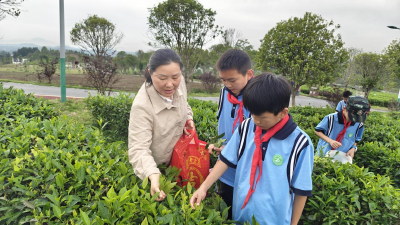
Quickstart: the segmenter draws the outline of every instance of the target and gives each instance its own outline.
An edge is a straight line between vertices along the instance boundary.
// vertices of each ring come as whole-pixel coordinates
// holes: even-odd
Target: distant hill
[[[12,53],[13,51],[17,51],[19,49],[23,47],[36,47],[40,50],[45,45],[48,49],[52,49],[59,50],[60,48],[59,44],[54,42],[49,41],[42,38],[34,38],[30,40],[4,40],[0,39],[0,51],[4,51]],[[78,51],[80,53],[81,49],[75,47],[65,46],[66,50]],[[128,52],[126,51],[127,54],[137,55],[138,52]],[[116,54],[118,53],[117,51]]]
[[[13,51],[17,51],[19,49],[23,47],[36,47],[40,50],[44,45],[39,45],[31,43],[12,44],[1,44],[0,42],[0,51],[4,51],[12,53]],[[81,51],[79,50],[81,49],[68,46],[65,46],[66,50]],[[60,49],[60,46],[45,46],[49,49],[53,49],[58,50]]]

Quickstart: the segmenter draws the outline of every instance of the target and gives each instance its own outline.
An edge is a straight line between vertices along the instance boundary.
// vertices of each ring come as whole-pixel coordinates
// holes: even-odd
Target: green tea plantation
[[[189,200],[195,189],[190,186],[181,188],[175,184],[176,170],[165,167],[165,173],[160,179],[161,188],[167,193],[167,198],[162,202],[155,201],[156,196],[150,196],[148,180],[142,181],[135,176],[128,160],[126,142],[129,113],[133,98],[127,94],[115,97],[91,96],[84,101],[93,115],[93,126],[86,126],[56,113],[48,102],[23,93],[23,91],[10,88],[6,89],[0,84],[0,224],[190,224],[235,224],[235,221],[227,220],[227,206],[211,189],[206,199],[195,211],[190,207]],[[315,157],[313,177],[313,196],[308,199],[300,222],[302,224],[400,224],[400,115],[395,113],[371,113],[365,125],[364,137],[354,159],[354,164],[333,163],[327,158]],[[211,143],[215,141],[217,136],[216,103],[190,99],[189,104],[193,107],[194,119],[200,139]],[[289,109],[294,119],[302,129],[308,133],[316,146],[317,138],[312,130],[324,116],[335,110],[330,108],[297,107]],[[257,218],[253,218],[248,224],[257,224]],[[212,164],[216,161],[213,156]]]

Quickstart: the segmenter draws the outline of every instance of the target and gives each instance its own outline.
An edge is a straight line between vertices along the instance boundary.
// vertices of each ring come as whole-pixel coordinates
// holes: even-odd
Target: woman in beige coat
[[[148,177],[151,183],[151,195],[160,192],[157,200],[161,201],[167,196],[159,187],[159,177],[160,171],[157,166],[161,164],[169,165],[175,144],[183,133],[189,134],[186,129],[193,129],[194,125],[192,118],[193,114],[191,108],[187,102],[187,92],[184,79],[181,72],[182,66],[181,60],[178,54],[174,51],[170,49],[159,49],[153,53],[149,61],[145,76],[146,80],[136,95],[131,108],[128,139],[129,143],[128,149],[129,160],[133,167],[134,173],[141,179]]]

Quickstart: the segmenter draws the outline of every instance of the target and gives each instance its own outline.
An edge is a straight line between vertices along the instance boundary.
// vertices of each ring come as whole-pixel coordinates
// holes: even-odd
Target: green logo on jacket
[[[283,159],[281,155],[274,155],[272,160],[275,165],[278,166],[282,165],[283,163]]]

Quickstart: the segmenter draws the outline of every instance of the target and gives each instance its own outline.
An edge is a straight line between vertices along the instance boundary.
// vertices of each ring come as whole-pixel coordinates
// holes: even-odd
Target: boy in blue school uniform
[[[221,160],[217,162],[210,174],[190,200],[193,209],[195,204],[199,204],[205,197],[208,189],[225,171],[229,167],[236,168],[236,176],[234,184],[233,213],[233,219],[242,223],[252,220],[253,214],[259,224],[297,224],[299,220],[308,195],[311,196],[312,186],[312,174],[314,154],[314,149],[311,141],[307,134],[299,128],[288,113],[288,109],[291,93],[291,85],[283,78],[270,73],[266,73],[257,76],[251,80],[243,94],[243,105],[251,112],[252,118],[246,119],[235,131],[231,139],[221,153]]]
[[[352,92],[345,90],[347,91],[344,91],[342,95],[343,99],[344,100],[341,100],[338,104],[336,108],[336,112],[341,112],[346,105],[347,101],[350,95],[351,97],[352,93]]]
[[[249,111],[243,106],[242,95],[249,80],[253,78],[253,71],[251,68],[251,59],[247,53],[241,50],[235,49],[229,49],[219,59],[216,65],[220,78],[224,84],[224,86],[221,90],[219,100],[217,116],[218,120],[218,135],[225,134],[221,139],[226,139],[222,146],[218,148],[213,145],[215,144],[210,144],[208,149],[211,154],[214,149],[218,155],[230,140],[234,131],[245,118],[249,118],[251,116]],[[235,177],[235,168],[229,168],[220,178],[221,184],[218,193],[229,207],[231,207],[228,212],[228,218],[232,218],[232,206],[233,188]]]
[[[366,98],[359,96],[350,96],[347,101],[346,105],[341,112],[329,114],[315,127],[315,134],[320,138],[316,150],[321,156],[325,156],[329,150],[337,150],[346,153],[346,156],[353,158],[357,148],[357,144],[362,138],[364,129],[363,122],[365,122],[367,116],[370,110],[370,104]]]

